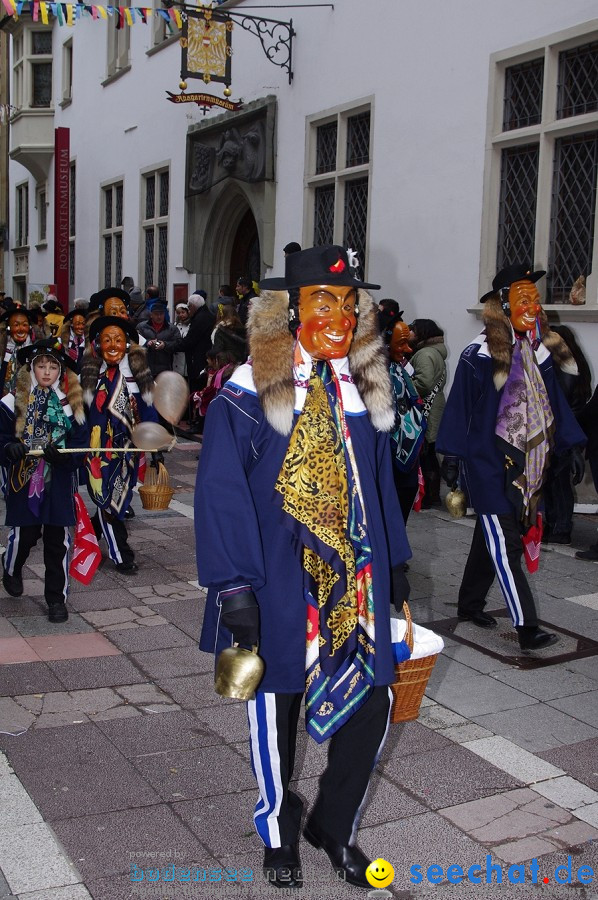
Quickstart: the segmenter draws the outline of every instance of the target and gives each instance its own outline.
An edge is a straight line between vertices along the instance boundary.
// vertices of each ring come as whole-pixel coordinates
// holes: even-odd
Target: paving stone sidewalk
[[[135,498],[136,516],[129,529],[141,570],[134,578],[118,575],[108,559],[89,588],[73,583],[68,624],[49,625],[44,611],[41,550],[31,555],[22,599],[0,594],[0,789],[0,899],[15,897],[31,900],[123,900],[127,898],[280,897],[281,892],[265,884],[261,874],[262,850],[251,823],[255,795],[244,704],[220,699],[213,690],[213,661],[196,649],[204,597],[196,581],[192,495],[198,445],[182,442],[167,460],[176,495],[168,512],[146,512]],[[506,619],[496,632],[483,633],[465,622],[455,626],[456,596],[472,532],[473,519],[453,520],[441,509],[410,517],[412,610],[415,621],[441,623],[447,644],[432,673],[419,721],[391,727],[358,836],[365,853],[391,861],[396,873],[388,895],[401,898],[440,897],[598,898],[598,655],[576,655],[581,639],[598,639],[598,567],[574,559],[574,550],[595,541],[596,516],[576,516],[574,545],[544,552],[539,573],[532,580],[542,620],[564,631],[559,644],[537,656],[546,663],[566,648],[571,651],[567,660],[526,670]],[[299,900],[367,896],[365,892],[336,881],[323,854],[301,841],[305,888],[292,894]],[[294,790],[311,804],[327,754],[300,730]],[[493,588],[488,609],[504,610],[499,593]],[[565,878],[571,865],[571,884],[558,882],[555,869]],[[535,885],[529,863],[538,862]]]

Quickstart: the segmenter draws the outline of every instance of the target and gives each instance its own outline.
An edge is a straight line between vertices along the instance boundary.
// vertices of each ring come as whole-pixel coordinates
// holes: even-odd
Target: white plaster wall
[[[310,246],[310,233],[303,233],[305,116],[373,94],[374,98],[368,277],[383,284],[379,296],[395,296],[405,309],[405,318],[431,317],[445,328],[452,370],[461,349],[480,328],[476,319],[465,311],[478,297],[489,54],[596,18],[595,1],[490,0],[379,0],[366,6],[361,0],[337,0],[335,7],[251,10],[253,14],[293,20],[297,33],[293,49],[294,81],[290,87],[285,73],[267,61],[256,38],[236,27],[233,38],[233,99],[253,100],[273,93],[278,96],[277,189],[275,275],[283,271],[282,245],[293,239]],[[150,26],[136,25],[131,29],[131,71],[104,88],[107,23],[82,20],[72,30],[55,26],[55,95],[60,92],[60,45],[72,33],[74,49],[73,104],[64,110],[56,109],[55,124],[71,128],[71,154],[77,163],[77,297],[97,290],[99,275],[99,185],[106,180],[125,176],[125,224],[123,273],[142,279],[139,256],[140,170],[170,161],[171,210],[168,283],[196,279],[181,269],[183,229],[185,137],[188,126],[204,119],[196,106],[167,103],[164,90],[178,91],[180,51],[176,43],[149,57],[145,55],[151,41]],[[573,325],[598,375],[598,324]],[[45,254],[31,252],[29,281],[47,281],[53,260],[51,241]],[[249,0],[234,5],[238,11],[256,4]],[[202,89],[201,82],[189,82],[189,91]],[[22,168],[11,163],[11,179],[18,180],[14,170]]]

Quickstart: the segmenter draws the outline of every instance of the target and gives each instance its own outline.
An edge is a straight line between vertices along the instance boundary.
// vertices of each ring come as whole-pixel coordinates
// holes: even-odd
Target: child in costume
[[[90,328],[90,351],[85,353],[81,375],[81,382],[91,430],[90,446],[98,449],[131,447],[131,429],[141,421],[157,421],[157,414],[152,404],[153,381],[147,362],[146,351],[138,345],[138,333],[129,321],[119,316],[102,315],[94,320]],[[133,551],[128,542],[127,530],[124,521],[137,480],[140,456],[133,454],[89,453],[86,462],[88,493],[98,509],[95,518],[96,533],[102,532],[108,544],[109,554],[119,572],[132,576],[138,569]]]
[[[69,552],[71,544],[70,528],[76,521],[74,498],[77,483],[75,473],[82,460],[82,454],[60,454],[60,448],[87,447],[89,435],[84,412],[81,388],[76,378],[71,378],[66,396],[62,389],[66,367],[73,369],[73,362],[64,351],[59,338],[47,338],[18,349],[17,357],[20,368],[17,376],[15,393],[7,394],[0,402],[0,462],[6,469],[6,523],[10,528],[6,553],[3,557],[3,586],[11,596],[17,597],[23,594],[22,569],[32,548],[42,535],[44,548],[45,580],[45,597],[49,610],[48,615],[51,622],[64,622],[68,617],[66,603],[69,585]],[[30,450],[43,449],[43,456],[28,456]]]

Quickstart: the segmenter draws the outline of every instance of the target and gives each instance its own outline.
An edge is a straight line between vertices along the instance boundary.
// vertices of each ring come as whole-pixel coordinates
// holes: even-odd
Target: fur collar
[[[251,303],[248,324],[249,343],[254,382],[259,400],[270,425],[283,436],[292,432],[295,397],[293,374],[293,355],[295,340],[288,327],[289,317],[289,294],[285,291],[262,291],[258,298]],[[353,380],[367,409],[374,427],[381,431],[390,431],[394,425],[395,413],[386,357],[382,340],[378,332],[375,304],[371,296],[361,289],[358,296],[360,313],[348,357]]]
[[[492,297],[485,302],[483,316],[487,346],[493,361],[493,379],[496,389],[500,390],[505,384],[510,371],[513,348],[513,331],[508,317],[504,313],[500,302],[497,297]],[[555,364],[564,372],[570,374],[578,374],[577,365],[567,345],[561,336],[550,329],[545,311],[542,309],[539,316],[542,342],[551,355]]]
[[[15,436],[19,439],[23,438],[25,426],[26,413],[32,382],[31,370],[28,365],[22,365],[19,370],[16,380],[15,391]],[[74,419],[80,424],[85,423],[85,415],[82,390],[78,379],[74,372],[67,370],[60,384],[60,389],[64,391]]]

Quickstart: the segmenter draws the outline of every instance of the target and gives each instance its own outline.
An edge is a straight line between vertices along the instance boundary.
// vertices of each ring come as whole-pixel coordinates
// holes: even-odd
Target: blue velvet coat
[[[458,457],[461,461],[466,490],[475,512],[485,514],[513,514],[515,510],[505,491],[504,454],[499,451],[495,438],[496,419],[502,390],[497,391],[493,381],[493,362],[483,332],[461,354],[436,441],[436,451],[442,454]],[[563,454],[575,445],[584,445],[586,439],[572,412],[558,383],[551,354],[541,343],[535,353],[538,366],[546,387],[555,420],[554,453]]]
[[[219,623],[218,592],[228,588],[249,585],[258,599],[261,627],[259,653],[265,663],[265,674],[259,690],[283,693],[302,693],[305,688],[306,612],[300,556],[290,531],[283,523],[283,514],[274,499],[274,488],[290,439],[277,433],[266,420],[255,392],[249,388],[248,365],[240,367],[210,405],[207,415],[195,494],[197,560],[199,583],[209,589],[199,648],[214,653],[231,644],[231,634]],[[390,637],[390,568],[407,560],[411,555],[393,480],[389,436],[375,430],[365,409],[361,413],[347,416],[365,504],[369,536],[373,550],[373,576],[376,634],[375,685],[387,685],[395,680]]]
[[[38,524],[73,526],[77,520],[73,496],[77,488],[76,470],[81,466],[85,454],[69,454],[60,466],[51,466],[51,479],[45,484],[44,493],[39,515],[35,517],[28,505],[28,484],[16,492],[12,486],[18,482],[18,472],[22,464],[21,460],[15,464],[7,460],[5,453],[6,445],[15,441],[14,395],[8,394],[0,402],[0,464],[6,471],[6,514],[5,525],[10,526],[26,526]],[[80,424],[70,415],[71,427],[66,438],[66,448],[88,447],[89,442],[89,429],[87,423]]]

